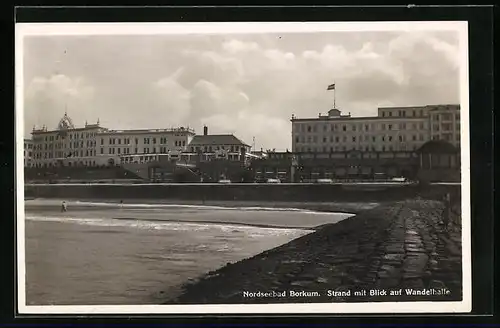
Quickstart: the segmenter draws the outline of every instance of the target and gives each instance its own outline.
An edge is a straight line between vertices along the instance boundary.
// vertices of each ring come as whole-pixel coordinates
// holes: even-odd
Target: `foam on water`
[[[44,221],[70,223],[85,225],[105,227],[119,227],[134,228],[148,230],[192,231],[217,231],[229,234],[234,233],[244,233],[250,237],[262,237],[272,235],[284,235],[295,234],[299,231],[313,231],[308,229],[297,229],[273,227],[259,227],[247,225],[207,223],[183,222],[161,221],[137,220],[111,219],[89,218],[56,217],[51,216],[26,215],[26,220],[37,221]]]
[[[158,203],[154,204],[140,203],[126,203],[122,204],[111,202],[74,201],[67,201],[68,206],[75,205],[80,206],[114,208],[145,209],[191,209],[196,210],[200,209],[207,210],[238,211],[252,212],[253,211],[278,212],[291,212],[304,214],[321,215],[336,215],[339,213],[331,212],[324,212],[297,208],[289,207],[276,207],[254,206],[227,206],[205,205],[181,204],[164,204]],[[26,205],[60,205],[61,201],[57,200],[36,199],[24,201]],[[362,204],[354,203],[338,203],[341,205],[348,207],[358,207],[369,208],[377,206],[379,203],[366,203]]]

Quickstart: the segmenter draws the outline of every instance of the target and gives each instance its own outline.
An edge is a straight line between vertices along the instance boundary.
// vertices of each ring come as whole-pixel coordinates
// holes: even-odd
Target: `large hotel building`
[[[315,118],[298,118],[292,114],[292,151],[298,153],[325,153],[344,152],[353,150],[371,152],[409,152],[414,151],[430,140],[442,140],[460,148],[460,105],[429,105],[427,106],[378,108],[378,116],[366,117],[353,117],[349,114],[344,116],[338,109],[331,109],[327,115],[320,115]]]
[[[252,157],[249,146],[233,135],[208,135],[208,129],[205,125],[203,135],[196,135],[193,129],[181,127],[166,129],[147,129],[113,130],[100,126],[99,121],[94,124],[87,124],[83,127],[76,127],[66,112],[59,122],[56,129],[50,130],[45,126],[39,128],[33,127],[32,138],[24,140],[24,167],[86,166],[91,167],[124,164],[139,164],[157,161],[167,158],[188,162],[199,159],[207,161],[213,158],[226,159],[234,161],[239,161],[243,152],[245,157]]]
[[[100,126],[99,121],[95,124],[87,124],[83,127],[75,127],[69,116],[65,113],[59,122],[57,129],[48,130],[46,126],[39,128],[33,127],[32,140],[25,140],[25,166],[34,167],[69,166],[95,166],[119,164],[124,156],[134,157],[134,155],[143,162],[157,159],[158,154],[167,154],[173,151],[183,152],[195,134],[194,130],[182,127],[167,129],[119,130],[111,130]]]

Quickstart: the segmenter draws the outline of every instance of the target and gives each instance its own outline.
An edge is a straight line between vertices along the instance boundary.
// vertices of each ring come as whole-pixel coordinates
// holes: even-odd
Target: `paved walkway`
[[[444,207],[441,202],[424,200],[411,200],[382,206],[363,212],[355,217],[325,227],[282,246],[210,273],[199,280],[185,286],[185,292],[176,300],[169,300],[168,303],[266,303],[289,302],[341,302],[426,300],[430,301],[445,300],[460,300],[462,291],[461,285],[461,229],[456,226],[445,227],[440,223]]]

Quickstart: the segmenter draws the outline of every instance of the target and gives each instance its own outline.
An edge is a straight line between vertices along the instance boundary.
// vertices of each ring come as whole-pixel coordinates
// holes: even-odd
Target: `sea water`
[[[69,204],[69,211],[62,213],[47,202],[46,208],[26,209],[25,219],[26,279],[26,301],[28,305],[107,305],[158,304],[176,297],[181,291],[182,284],[223,266],[258,254],[312,232],[311,228],[323,224],[337,222],[351,215],[335,213],[319,213],[294,209],[236,208],[225,208],[205,206],[196,206],[136,204],[127,207],[106,203]]]

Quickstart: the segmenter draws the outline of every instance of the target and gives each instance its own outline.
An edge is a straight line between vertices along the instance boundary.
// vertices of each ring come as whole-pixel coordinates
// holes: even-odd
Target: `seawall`
[[[221,268],[185,285],[183,293],[179,297],[166,300],[166,303],[189,304],[275,303],[410,301],[457,301],[462,299],[462,261],[461,226],[459,218],[453,218],[447,227],[441,224],[444,206],[442,202],[418,199],[386,204],[335,224],[327,225],[317,231],[294,240],[286,244],[253,257]]]
[[[420,185],[416,184],[408,185],[386,184],[250,184],[111,184],[47,184],[43,185],[25,185],[25,197],[34,198],[87,199],[152,199],[210,201],[235,200],[257,201],[322,202],[381,202],[401,200],[417,197],[432,199],[440,199],[445,192],[449,192],[453,195],[460,195],[460,185]]]

